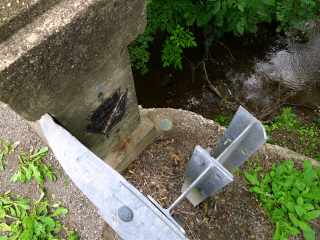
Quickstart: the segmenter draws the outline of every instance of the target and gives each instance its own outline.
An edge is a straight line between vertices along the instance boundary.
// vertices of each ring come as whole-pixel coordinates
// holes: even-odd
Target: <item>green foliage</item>
[[[4,171],[5,170],[3,164],[3,160],[4,156],[8,154],[12,154],[16,148],[16,146],[11,146],[15,143],[11,142],[5,143],[5,142],[2,138],[1,142],[2,144],[3,152],[0,152],[0,167],[1,171]],[[4,163],[7,164],[7,162]]]
[[[291,112],[291,108],[283,109],[283,114],[277,117],[272,121],[270,125],[264,125],[265,128],[269,133],[272,137],[269,138],[269,142],[272,144],[279,145],[288,148],[304,155],[315,159],[320,160],[320,130],[319,125],[314,123],[308,124],[299,123],[295,119],[296,115]]]
[[[195,39],[192,32],[189,31],[189,29],[185,29],[178,24],[174,30],[173,31],[171,36],[167,38],[164,45],[163,44],[164,50],[163,48],[162,53],[163,68],[172,64],[182,70],[181,54],[183,53],[183,48],[197,46],[196,42],[193,40]]]
[[[150,36],[160,32],[171,34],[176,30],[178,25],[184,27],[196,27],[201,29],[209,42],[206,41],[205,45],[209,45],[215,37],[221,37],[226,33],[232,33],[236,36],[240,36],[246,33],[253,33],[257,32],[259,24],[265,22],[277,21],[279,25],[278,31],[283,30],[288,36],[292,37],[299,31],[305,32],[308,27],[309,21],[319,19],[320,11],[320,2],[317,0],[205,0],[201,1],[191,0],[147,0],[147,27],[143,37],[137,39],[131,47],[130,52],[133,56],[131,58],[131,64],[145,73],[147,69],[145,64],[148,60],[150,55],[147,50],[147,45],[150,40]],[[174,46],[169,47],[168,45],[173,44],[173,41],[166,41],[165,46],[166,46],[165,53],[169,50],[175,50]],[[181,53],[178,52],[177,56],[174,56],[172,62],[176,62],[178,67],[180,63],[179,57]],[[167,66],[168,59],[164,58],[164,65]]]
[[[275,118],[276,124],[280,125],[284,125],[288,131],[292,129],[297,123],[297,121],[293,118],[297,116],[295,114],[291,113],[291,108],[286,108],[288,109],[283,108],[284,113],[282,115]]]
[[[284,30],[287,35],[292,35],[298,30],[305,31],[308,26],[308,22],[312,20],[319,19],[319,1],[299,0],[281,0],[276,2],[276,19],[280,24],[278,30]]]
[[[57,201],[52,204],[51,205],[49,200],[43,200],[44,192],[43,192],[38,200],[34,202],[32,211],[28,214],[27,211],[31,209],[28,204],[31,199],[25,198],[21,198],[17,200],[13,200],[9,197],[10,191],[4,194],[0,194],[0,218],[3,219],[9,218],[15,220],[10,225],[3,221],[0,225],[0,231],[7,232],[9,236],[0,236],[1,240],[9,239],[14,240],[26,240],[30,239],[41,240],[53,239],[58,240],[58,238],[53,235],[53,232],[58,233],[64,229],[60,222],[59,218],[60,214],[65,214],[69,211],[64,207],[60,207],[61,202]],[[79,239],[77,234],[73,231],[69,231],[65,229],[68,235],[67,240],[75,240]]]
[[[23,182],[26,180],[30,180],[33,176],[37,182],[41,183],[45,182],[43,175],[49,177],[51,181],[56,181],[55,172],[52,171],[52,167],[51,164],[45,165],[44,162],[46,160],[46,156],[48,149],[48,147],[44,147],[38,152],[37,152],[30,156],[25,156],[25,154],[21,153],[18,157],[20,161],[20,165],[14,175],[12,176],[11,181],[14,182],[18,181],[19,182]],[[32,154],[32,151],[30,151],[30,154]]]
[[[152,37],[145,31],[143,34],[139,35],[137,39],[128,46],[128,48],[130,52],[130,60],[131,66],[133,66],[137,69],[141,69],[141,74],[143,75],[147,73],[148,71],[146,64],[149,60],[150,53],[148,51],[148,44],[149,42],[153,42],[154,38]]]
[[[251,32],[256,32],[258,28],[258,24],[264,22],[270,22],[275,19],[279,24],[278,30],[284,30],[288,33],[292,33],[299,30],[303,31],[308,27],[307,22],[312,20],[319,19],[320,7],[319,1],[313,0],[222,0],[206,0],[202,1],[186,0],[154,0],[148,2],[147,6],[148,14],[148,25],[154,32],[158,29],[171,33],[176,25],[187,26],[208,27],[212,27],[222,35],[223,33],[232,32],[236,35],[243,35],[244,31]]]
[[[231,174],[234,175],[235,175],[240,172],[240,168],[238,168]]]
[[[250,173],[244,170],[244,173],[249,182],[245,182],[254,186],[249,189],[250,192],[256,193],[256,197],[260,200],[260,207],[265,210],[270,219],[271,223],[276,223],[276,228],[273,239],[288,239],[288,233],[296,236],[302,231],[304,238],[308,240],[312,240],[315,239],[315,234],[308,222],[309,220],[317,218],[320,216],[320,187],[318,179],[319,179],[320,167],[313,169],[311,160],[308,160],[303,163],[303,170],[294,170],[294,161],[285,161],[280,163],[278,167],[274,164],[272,164],[270,174],[265,175],[260,172],[264,169],[260,167],[255,168],[250,165]]]
[[[233,116],[231,115],[222,115],[219,113],[212,113],[211,119],[212,119],[216,122],[218,122],[221,126],[228,127],[232,120]]]

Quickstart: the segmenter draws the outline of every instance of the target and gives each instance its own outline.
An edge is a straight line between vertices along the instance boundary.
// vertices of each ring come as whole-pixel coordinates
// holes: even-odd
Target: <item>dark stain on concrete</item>
[[[108,135],[113,126],[121,121],[125,114],[128,89],[123,93],[120,93],[120,89],[119,89],[114,93],[102,104],[86,119],[89,123],[85,130],[89,132],[101,134],[105,134],[108,138]]]

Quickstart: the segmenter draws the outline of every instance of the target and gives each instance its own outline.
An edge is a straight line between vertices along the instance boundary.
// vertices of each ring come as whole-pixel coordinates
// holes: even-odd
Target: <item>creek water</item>
[[[320,107],[320,33],[313,34],[306,43],[296,42],[286,42],[286,36],[276,33],[274,25],[266,25],[256,34],[237,39],[231,35],[226,35],[223,39],[219,39],[210,50],[210,54],[214,61],[206,61],[206,68],[210,82],[219,89],[223,96],[229,97],[235,96],[252,111],[260,111],[273,105],[280,98],[285,107],[290,106],[296,110],[305,114],[312,113]],[[213,112],[220,100],[208,90],[204,75],[203,68],[199,66],[193,74],[191,66],[195,67],[204,58],[205,50],[200,48],[192,48],[184,51],[183,70],[175,69],[171,67],[163,68],[161,60],[161,44],[164,39],[159,39],[150,47],[151,57],[148,65],[149,71],[146,75],[140,75],[139,71],[134,71],[134,78],[137,92],[138,102],[144,107],[165,107],[180,108],[197,112],[208,111],[207,107],[210,105]]]

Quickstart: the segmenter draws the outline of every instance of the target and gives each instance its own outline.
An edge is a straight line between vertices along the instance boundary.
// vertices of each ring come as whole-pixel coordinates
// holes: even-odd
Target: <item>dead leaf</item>
[[[208,134],[210,135],[207,135],[206,139],[207,143],[211,137],[213,139],[214,138],[212,134]]]
[[[204,218],[201,223],[202,224],[208,221],[210,219],[208,218]]]
[[[175,154],[172,154],[171,157],[171,159],[177,158],[179,157]]]
[[[206,215],[207,214],[208,208],[208,203],[206,202],[203,203],[204,207],[204,211]]]

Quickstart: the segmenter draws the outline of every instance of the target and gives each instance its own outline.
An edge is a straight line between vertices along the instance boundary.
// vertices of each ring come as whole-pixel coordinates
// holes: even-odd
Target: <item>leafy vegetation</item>
[[[163,48],[162,53],[163,68],[172,64],[182,70],[182,59],[181,55],[183,52],[182,48],[197,46],[196,42],[193,40],[195,39],[192,32],[189,31],[189,29],[185,29],[178,24],[174,30],[172,36],[168,37],[167,38],[164,45],[163,44],[164,50]]]
[[[320,190],[319,179],[320,167],[313,169],[311,160],[308,160],[303,163],[303,170],[295,170],[293,161],[285,161],[276,166],[276,164],[272,164],[270,173],[264,175],[260,172],[264,169],[262,166],[257,167],[249,163],[249,168],[250,174],[246,171],[243,172],[249,182],[244,183],[254,185],[248,191],[254,192],[256,197],[260,200],[260,205],[270,218],[271,223],[277,224],[273,239],[289,239],[288,233],[296,237],[302,231],[303,235],[306,240],[311,240],[315,239],[315,233],[307,221],[320,217]],[[257,157],[254,161],[258,162],[260,161]]]
[[[309,21],[319,19],[320,9],[320,2],[315,0],[214,0],[205,0],[201,1],[189,0],[147,0],[147,27],[144,33],[137,38],[130,46],[131,63],[139,69],[142,69],[141,74],[148,72],[145,64],[148,60],[150,54],[147,53],[148,43],[153,40],[153,36],[160,32],[171,35],[179,28],[190,29],[200,29],[206,40],[206,45],[212,43],[214,39],[221,37],[226,33],[232,33],[236,36],[240,36],[246,33],[256,33],[260,23],[267,22],[276,21],[278,25],[277,31],[284,31],[289,37],[295,37],[297,32],[306,32],[309,26]],[[176,45],[176,41],[171,41],[167,38],[163,48],[174,49]],[[180,64],[174,61],[168,64],[172,64],[181,68]],[[169,62],[163,62],[165,67]],[[162,60],[167,61],[167,57]],[[192,46],[197,46],[193,43]]]
[[[228,127],[231,122],[233,118],[233,116],[232,115],[228,115],[219,113],[212,113],[211,115],[211,119],[215,121],[216,122],[218,122],[221,126]]]
[[[145,33],[140,35],[139,35],[137,39],[132,43],[130,44],[128,48],[130,52],[130,60],[131,66],[133,66],[137,69],[141,71],[141,74],[144,74],[148,72],[148,67],[147,69],[146,63],[149,62],[149,58],[150,54],[148,51],[148,46],[149,48],[148,42],[153,42],[154,38],[149,35]]]
[[[44,189],[41,184],[45,182],[44,177],[45,175],[52,181],[56,181],[56,172],[53,172],[51,164],[45,164],[48,147],[44,147],[37,152],[33,153],[33,148],[30,152],[30,156],[28,156],[23,152],[18,155],[19,163],[20,163],[15,173],[11,178],[11,182],[22,182],[29,180],[33,177],[39,182],[42,192],[39,200],[35,201],[33,205],[33,210],[29,205],[30,199],[18,196],[16,201],[9,196],[14,192],[9,191],[4,194],[0,192],[0,219],[3,219],[0,224],[0,232],[7,232],[6,236],[0,236],[0,240],[4,240],[8,239],[13,240],[28,240],[30,239],[45,240],[49,239],[54,240],[66,240],[63,238],[59,238],[54,236],[61,232],[65,231],[68,240],[75,240],[79,239],[77,234],[73,231],[70,231],[62,226],[59,219],[60,214],[65,214],[69,211],[65,208],[60,206],[62,202],[58,201],[51,204],[49,200],[44,200]],[[15,150],[19,142],[14,143],[10,142],[6,143],[2,140],[2,146],[3,150],[0,154],[1,170],[4,171],[3,163],[3,158],[8,154],[12,154]],[[56,194],[52,194],[52,199],[54,200]],[[9,164],[6,160],[4,163]]]
[[[13,142],[4,143],[6,142],[2,139],[1,141],[3,149],[3,152],[0,153],[0,167],[1,171],[4,171],[5,170],[3,164],[3,160],[4,156],[8,154],[12,154],[16,148],[16,146],[11,146],[15,143]],[[6,162],[5,160],[5,164],[8,164],[7,160]]]
[[[37,152],[30,156],[25,156],[25,154],[23,153],[19,154],[20,165],[18,169],[11,179],[12,182],[23,182],[26,180],[30,180],[33,176],[37,182],[41,183],[45,182],[43,175],[49,177],[51,181],[56,181],[55,172],[52,171],[52,167],[50,163],[46,165],[42,162],[46,160],[46,155],[49,148],[48,147],[44,147],[38,152]],[[32,153],[33,149],[30,153],[31,155]]]
[[[44,146],[41,150],[33,154],[33,149],[30,150],[30,156],[26,156],[25,152],[21,152],[18,157],[20,164],[17,170],[10,180],[13,182],[23,182],[26,180],[30,180],[33,176],[40,184],[45,182],[43,176],[49,177],[51,181],[56,181],[56,176],[53,174],[57,173],[53,171],[50,162],[47,166],[44,162],[46,161],[46,155],[49,148]],[[4,157],[8,154],[12,154],[15,150],[19,142],[13,143],[15,142],[10,142],[6,143],[2,138],[1,143],[2,141],[3,152],[0,153],[0,163],[1,171],[5,170],[3,165],[3,161]],[[5,161],[4,163],[8,165],[8,161]]]
[[[288,109],[283,109],[283,114],[277,117],[268,125],[264,125],[264,126],[268,133],[269,137],[269,143],[282,146],[302,154],[311,158],[316,159],[320,161],[320,125],[317,123],[311,123],[307,124],[298,122],[296,119],[296,115],[291,112],[291,108],[286,108]]]
[[[8,232],[8,236],[0,236],[0,240],[4,240],[8,239],[13,240],[26,240],[30,239],[43,240],[64,240],[64,238],[61,239],[54,236],[54,233],[59,233],[65,230],[68,236],[66,240],[75,240],[79,239],[77,234],[73,231],[70,231],[62,226],[59,219],[59,216],[68,212],[66,208],[60,206],[62,202],[58,201],[51,204],[49,200],[43,200],[44,192],[41,193],[39,200],[35,201],[32,209],[30,213],[26,212],[32,208],[28,204],[31,199],[25,198],[20,198],[17,200],[13,200],[10,196],[13,192],[10,191],[4,194],[0,194],[0,219],[11,219],[11,225],[3,221],[0,225],[0,231]],[[52,197],[54,200],[54,193]]]

